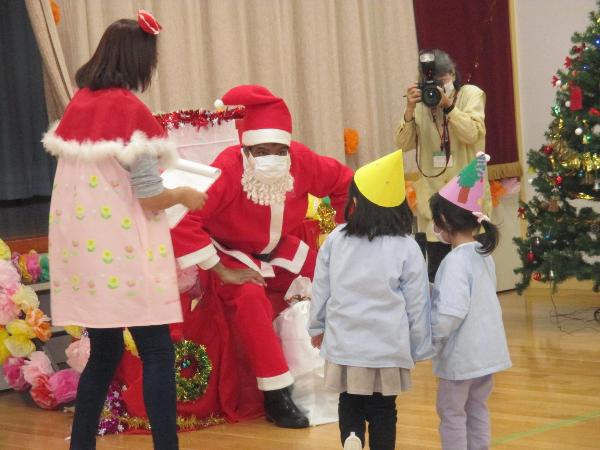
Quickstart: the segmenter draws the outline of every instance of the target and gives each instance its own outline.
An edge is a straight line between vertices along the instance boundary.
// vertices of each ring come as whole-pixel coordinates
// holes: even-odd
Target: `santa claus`
[[[226,148],[211,165],[221,169],[222,175],[208,191],[208,199],[202,211],[189,213],[172,232],[175,254],[181,268],[196,266],[217,276],[216,293],[232,313],[230,317],[244,345],[260,390],[264,391],[264,406],[267,419],[280,427],[299,428],[308,426],[308,420],[291,399],[290,390],[293,380],[272,324],[273,317],[287,306],[282,297],[293,280],[299,276],[313,277],[316,252],[293,234],[301,225],[306,214],[309,194],[319,197],[329,196],[341,219],[349,185],[353,175],[351,170],[333,158],[318,155],[304,145],[291,139],[292,127],[291,115],[284,101],[262,86],[242,85],[232,89],[221,98],[224,105],[243,105],[247,113],[239,126],[241,144]]]

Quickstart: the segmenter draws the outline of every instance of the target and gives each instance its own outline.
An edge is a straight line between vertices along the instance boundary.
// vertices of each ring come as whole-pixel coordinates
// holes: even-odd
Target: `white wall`
[[[588,13],[596,9],[596,0],[512,0],[514,11],[514,35],[516,39],[520,114],[522,134],[519,147],[526,153],[531,149],[538,149],[545,141],[545,134],[552,119],[550,108],[554,104],[556,88],[551,85],[550,80],[558,68],[563,68],[564,60],[572,46],[571,37],[575,31],[584,31],[589,24]],[[526,181],[523,185],[523,199],[529,199],[534,191]],[[526,155],[521,155],[525,180],[531,177],[527,172]]]

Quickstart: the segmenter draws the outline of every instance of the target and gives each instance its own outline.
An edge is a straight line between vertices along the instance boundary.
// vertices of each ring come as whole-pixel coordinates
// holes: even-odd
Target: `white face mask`
[[[445,244],[451,244],[451,243],[445,240],[442,235],[442,231],[438,231],[436,226],[434,225],[436,224],[432,224],[432,229],[434,234],[439,241]]]
[[[242,151],[244,164],[244,173],[242,177],[242,186],[249,199],[258,204],[263,205],[269,205],[277,203],[282,203],[285,199],[285,194],[293,189],[293,178],[290,173],[291,159],[289,153],[284,156],[272,155],[255,157]]]
[[[252,168],[255,174],[256,178],[265,183],[269,184],[277,181],[289,174],[289,170],[291,165],[291,162],[289,154],[284,156],[273,155],[254,157],[250,154],[247,159],[250,167]]]

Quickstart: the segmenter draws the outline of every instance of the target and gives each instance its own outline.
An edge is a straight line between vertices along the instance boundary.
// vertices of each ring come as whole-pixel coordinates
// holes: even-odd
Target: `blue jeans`
[[[136,344],[143,366],[143,387],[144,399],[150,423],[155,450],[175,450],[179,449],[176,424],[176,397],[174,367],[174,350],[170,337],[168,325],[129,327]],[[122,328],[96,329],[88,329],[90,341],[90,357],[79,381],[75,407],[75,415],[72,429],[70,450],[94,450],[96,446],[96,435],[101,414],[111,380],[124,352]]]

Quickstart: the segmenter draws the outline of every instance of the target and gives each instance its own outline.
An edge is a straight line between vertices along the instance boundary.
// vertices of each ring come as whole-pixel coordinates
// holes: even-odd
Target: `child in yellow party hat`
[[[496,279],[494,262],[490,254],[498,243],[498,229],[482,211],[483,184],[489,156],[479,152],[476,158],[435,195],[430,200],[434,230],[440,241],[452,244],[452,249],[441,263],[435,277],[432,299],[432,339],[437,353],[433,360],[433,372],[439,379],[437,401],[437,410],[441,420],[440,432],[443,449],[488,449],[490,442],[489,414],[486,402],[492,390],[492,374],[506,369],[511,366],[500,306],[496,292]],[[482,226],[484,233],[474,238]]]
[[[339,426],[344,450],[361,449],[365,441],[365,421],[369,422],[369,445],[372,450],[394,450],[396,434],[396,395],[410,388],[410,371],[417,361],[431,357],[429,290],[426,264],[419,247],[410,235],[412,227],[412,214],[406,202],[402,151],[398,150],[359,169],[351,183],[345,217],[347,223],[336,228],[329,236],[319,251],[314,278],[309,327],[313,345],[321,349],[321,356],[326,360],[325,379],[326,386],[339,392]]]

